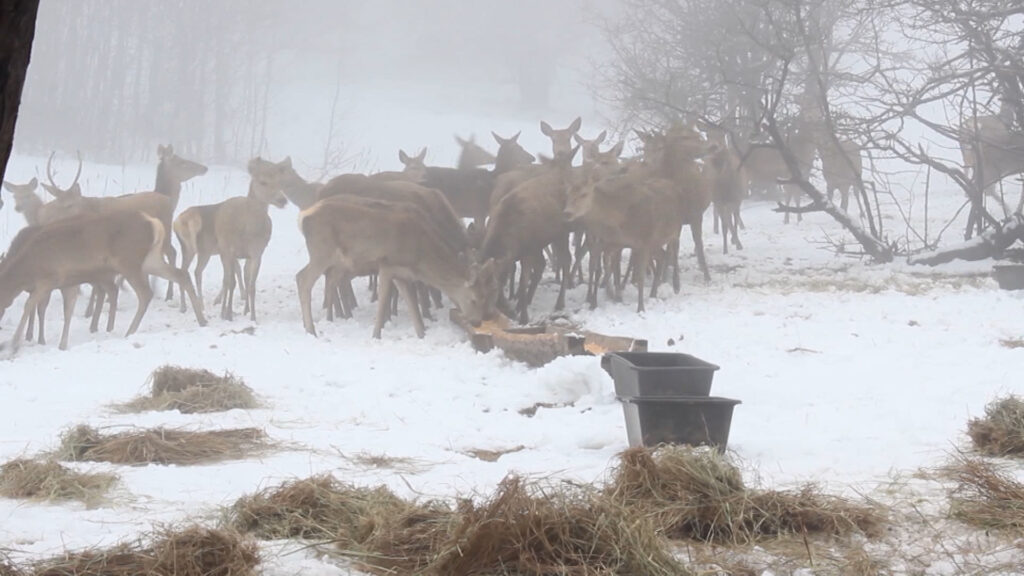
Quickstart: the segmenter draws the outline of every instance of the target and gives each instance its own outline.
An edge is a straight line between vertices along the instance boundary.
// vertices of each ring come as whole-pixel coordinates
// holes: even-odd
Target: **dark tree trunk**
[[[0,175],[4,174],[12,149],[17,115],[27,71],[35,29],[39,0],[5,0],[0,6]]]

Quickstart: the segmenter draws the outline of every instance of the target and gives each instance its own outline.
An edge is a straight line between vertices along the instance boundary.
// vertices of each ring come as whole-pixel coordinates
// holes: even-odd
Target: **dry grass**
[[[812,484],[792,491],[768,491],[747,489],[737,468],[715,451],[677,447],[663,447],[653,451],[642,448],[629,449],[621,455],[621,461],[605,491],[608,497],[654,519],[659,529],[672,538],[731,543],[741,543],[787,534],[816,534],[839,535],[858,532],[875,535],[883,520],[876,509],[841,498],[823,494]]]
[[[76,461],[93,461],[135,465],[158,464],[193,465],[245,458],[264,452],[272,447],[264,432],[255,428],[236,429],[213,431],[192,431],[158,428],[104,435],[91,427],[80,425],[64,433],[57,455],[61,460]]]
[[[232,527],[270,539],[295,537],[332,540],[342,554],[353,559],[364,568],[377,573],[454,574],[637,574],[670,575],[687,573],[670,555],[667,545],[645,518],[632,516],[628,510],[600,498],[595,490],[563,484],[544,488],[513,476],[505,479],[491,498],[479,505],[467,500],[454,507],[435,502],[421,503],[405,501],[383,487],[371,489],[349,486],[325,475],[294,482],[239,500],[228,513]]]
[[[23,576],[22,572],[11,560],[8,554],[4,551],[0,551],[0,576]]]
[[[253,409],[261,407],[252,390],[240,379],[229,373],[221,376],[204,369],[195,369],[166,365],[157,369],[150,377],[151,390],[149,396],[141,396],[116,408],[124,412],[133,412],[178,410],[183,413],[205,413],[225,411],[233,409]]]
[[[164,530],[157,534],[150,545],[124,544],[107,549],[69,553],[56,558],[39,561],[21,571],[22,576],[251,576],[260,560],[256,543],[230,531],[193,526],[175,530]]]
[[[383,453],[379,454],[364,452],[359,452],[354,454],[349,455],[342,453],[340,455],[359,469],[368,469],[391,470],[409,474],[417,474],[430,467],[423,461],[408,457],[391,456]]]
[[[985,408],[985,414],[984,418],[971,419],[968,423],[968,433],[976,449],[985,454],[995,456],[1024,455],[1024,400],[1014,395],[1010,395],[989,403]]]
[[[20,458],[8,462],[0,467],[0,495],[7,498],[55,501],[77,500],[93,506],[101,501],[106,493],[117,482],[117,477],[113,474],[77,472],[51,460],[28,459]]]
[[[950,495],[951,513],[954,517],[974,526],[986,529],[1024,531],[1024,484],[998,469],[996,465],[979,458],[973,458],[962,454],[956,456],[953,462],[941,470],[941,474],[957,483]]]

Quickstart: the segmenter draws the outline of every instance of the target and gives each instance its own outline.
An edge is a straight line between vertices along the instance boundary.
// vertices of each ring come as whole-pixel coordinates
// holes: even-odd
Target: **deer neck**
[[[154,191],[172,199],[173,206],[176,207],[179,201],[182,184],[181,180],[174,177],[162,162],[158,166]]]

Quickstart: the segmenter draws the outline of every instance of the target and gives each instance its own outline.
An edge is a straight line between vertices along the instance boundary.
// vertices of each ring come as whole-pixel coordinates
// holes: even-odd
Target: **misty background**
[[[275,158],[290,155],[314,177],[350,170],[393,168],[399,145],[412,151],[430,143],[401,141],[402,124],[381,125],[379,110],[391,106],[420,110],[438,139],[429,157],[433,164],[454,163],[454,132],[474,129],[461,116],[494,117],[494,130],[536,132],[540,118],[560,125],[581,114],[592,124],[604,116],[593,96],[590,69],[607,49],[596,22],[617,4],[611,0],[490,0],[467,2],[463,0],[304,0],[300,3],[281,0],[44,0],[40,7],[36,36],[15,139],[16,153],[44,156],[53,150],[80,151],[90,161],[120,163],[152,160],[157,144],[171,144],[185,156],[210,163],[239,164],[258,154]],[[364,120],[371,114],[378,119],[373,126]]]

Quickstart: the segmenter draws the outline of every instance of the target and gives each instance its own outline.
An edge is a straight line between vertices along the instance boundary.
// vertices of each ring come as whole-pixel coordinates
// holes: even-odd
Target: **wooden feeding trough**
[[[647,340],[628,337],[611,336],[567,326],[558,326],[545,323],[522,327],[514,326],[508,318],[500,314],[475,327],[466,321],[457,309],[451,309],[449,318],[466,331],[475,350],[485,353],[495,348],[501,349],[508,357],[535,367],[543,366],[557,357],[571,355],[589,355],[601,357],[602,367],[610,373],[610,359],[605,356],[611,352],[646,352]]]

